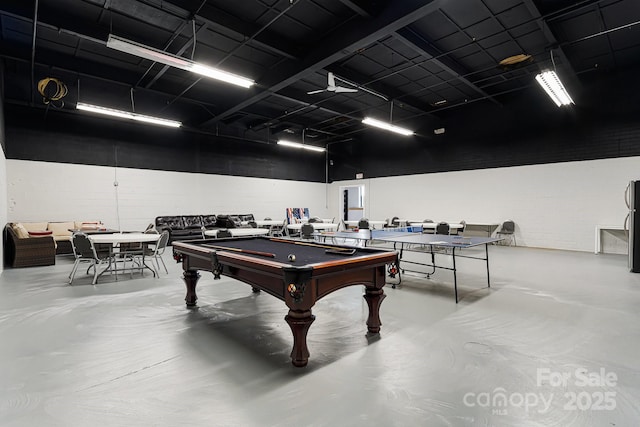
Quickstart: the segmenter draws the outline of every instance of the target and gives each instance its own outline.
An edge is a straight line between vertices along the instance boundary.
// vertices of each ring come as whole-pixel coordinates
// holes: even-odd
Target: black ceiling
[[[464,111],[470,105],[499,105],[534,85],[534,76],[542,69],[555,68],[571,92],[602,73],[638,67],[640,59],[640,1],[636,0],[433,0],[65,0],[2,0],[0,7],[0,50],[4,63],[5,102],[39,108],[57,108],[76,114],[75,105],[78,101],[180,120],[192,131],[244,137],[248,140],[272,142],[284,136],[318,145],[355,139],[362,135],[364,115],[390,121],[425,134],[432,133],[442,116]],[[109,33],[254,79],[257,85],[246,90],[108,48],[105,44]],[[67,96],[46,106],[38,90],[38,82],[45,77],[56,77],[68,87]],[[306,93],[327,87],[327,72],[335,73],[337,85],[358,89],[358,93]],[[499,67],[500,60],[519,54],[531,55],[531,60],[514,67]]]

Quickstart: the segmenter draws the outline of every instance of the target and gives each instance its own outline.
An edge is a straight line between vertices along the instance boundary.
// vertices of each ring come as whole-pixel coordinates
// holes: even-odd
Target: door
[[[360,186],[346,186],[340,188],[340,206],[341,218],[346,221],[357,221],[364,217],[365,196],[364,185]]]

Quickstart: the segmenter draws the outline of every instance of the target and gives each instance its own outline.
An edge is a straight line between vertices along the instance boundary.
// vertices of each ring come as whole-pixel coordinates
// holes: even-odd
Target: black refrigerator
[[[636,273],[640,273],[640,181],[630,181],[627,191],[627,204],[629,208],[628,232],[629,238],[628,240],[629,244],[629,259],[628,263],[630,271]]]

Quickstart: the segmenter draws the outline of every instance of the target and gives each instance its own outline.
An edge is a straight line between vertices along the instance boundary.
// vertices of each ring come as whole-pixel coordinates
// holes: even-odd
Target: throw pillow
[[[50,236],[52,235],[52,231],[29,231],[28,233],[29,237],[39,237]]]
[[[13,228],[17,236],[21,239],[25,238],[29,238],[29,234],[24,225],[20,223],[13,224]]]
[[[21,223],[25,228],[28,231],[38,231],[47,230],[48,223],[46,222],[21,222]]]

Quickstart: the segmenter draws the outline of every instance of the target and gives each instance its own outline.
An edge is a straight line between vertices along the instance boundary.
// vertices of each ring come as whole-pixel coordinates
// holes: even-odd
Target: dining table
[[[422,227],[424,233],[435,233],[436,228],[439,222],[409,222],[410,226],[417,226]],[[457,233],[457,232],[465,227],[462,223],[455,223],[451,222],[453,223],[449,223],[450,233],[453,234]]]
[[[336,223],[316,222],[314,223],[308,223],[314,227],[314,230],[337,230],[340,225]],[[298,233],[302,230],[303,223],[296,223],[292,224],[287,224],[287,231],[290,232]]]
[[[369,226],[371,228],[382,228],[387,224],[387,220],[368,220]],[[344,220],[345,228],[349,227],[350,228],[358,227],[359,223],[359,220]]]
[[[108,268],[101,272],[100,276],[107,272],[115,272],[117,277],[118,272],[123,272],[129,270],[132,274],[134,270],[144,271],[144,269],[149,269],[156,276],[155,270],[145,263],[145,250],[148,245],[157,244],[162,234],[134,232],[126,233],[118,232],[120,233],[96,234],[89,234],[88,237],[92,242],[96,248],[104,248],[109,250],[109,255],[111,260]],[[126,264],[127,261],[132,261],[131,267],[127,269]],[[139,258],[140,262],[136,267],[134,258]],[[123,264],[121,270],[117,264],[120,260]]]

